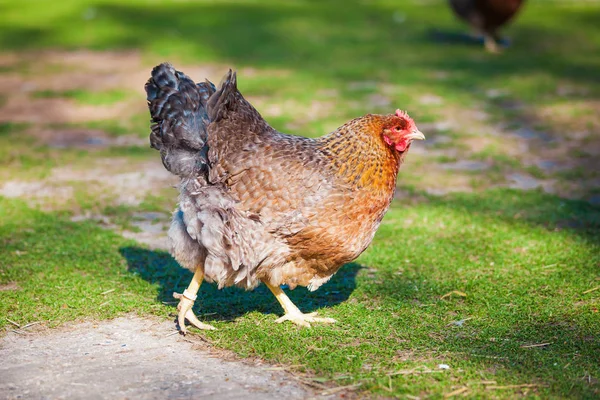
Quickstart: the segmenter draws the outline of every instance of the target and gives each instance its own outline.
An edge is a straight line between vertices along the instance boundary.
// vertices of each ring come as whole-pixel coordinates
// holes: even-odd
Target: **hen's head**
[[[412,118],[405,112],[398,109],[395,114],[383,116],[381,133],[383,139],[385,143],[394,149],[399,152],[404,152],[409,146],[413,140],[424,140],[425,136],[418,129]]]

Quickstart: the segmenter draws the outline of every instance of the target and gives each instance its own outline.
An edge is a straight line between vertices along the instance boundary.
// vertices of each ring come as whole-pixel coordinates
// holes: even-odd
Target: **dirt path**
[[[218,359],[177,335],[169,335],[174,329],[171,323],[129,316],[102,323],[85,323],[44,333],[22,335],[11,332],[0,340],[0,398],[7,399],[25,398],[30,399],[100,399],[104,398],[117,399],[133,398],[138,399],[301,399],[315,397],[285,372],[270,370],[266,364],[250,365],[239,362]]]

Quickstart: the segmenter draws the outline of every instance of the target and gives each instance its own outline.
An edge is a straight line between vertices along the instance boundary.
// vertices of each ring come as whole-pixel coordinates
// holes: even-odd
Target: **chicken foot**
[[[200,267],[198,267],[195,272],[191,282],[186,290],[182,293],[173,293],[173,297],[180,300],[177,308],[179,312],[178,317],[179,330],[182,335],[186,335],[187,331],[185,324],[185,320],[187,320],[195,327],[202,330],[217,330],[211,325],[200,322],[193,312],[192,308],[194,304],[200,286],[204,277],[204,273]]]
[[[484,39],[484,45],[486,49],[489,53],[496,54],[500,53],[502,51],[501,50],[498,44],[494,38],[490,36],[485,36]]]
[[[316,317],[317,312],[314,312],[306,314],[302,313],[293,303],[285,293],[279,286],[273,286],[266,282],[264,282],[274,295],[284,310],[285,314],[274,322],[281,323],[285,321],[290,321],[297,325],[310,328],[311,327],[310,323],[333,323],[338,322],[334,319],[325,317]]]
[[[484,33],[484,45],[486,49],[489,53],[496,54],[501,53],[502,51],[501,42],[501,38],[497,33],[493,32],[491,33]]]

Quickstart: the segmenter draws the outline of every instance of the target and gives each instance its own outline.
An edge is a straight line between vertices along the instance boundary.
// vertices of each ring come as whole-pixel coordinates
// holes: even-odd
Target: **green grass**
[[[114,104],[127,98],[127,92],[120,90],[116,90],[101,92],[95,92],[78,89],[73,90],[59,91],[48,90],[33,92],[33,98],[63,98],[72,99],[80,104],[100,106]]]
[[[585,84],[595,77],[600,55],[595,50],[600,44],[600,35],[594,27],[600,11],[600,4],[593,2],[553,2],[552,6],[541,0],[530,1],[509,31],[514,38],[514,46],[502,57],[482,53],[478,46],[466,44],[457,33],[467,30],[457,23],[442,1],[435,5],[406,0],[400,1],[383,0],[366,3],[322,2],[289,1],[283,4],[273,1],[236,1],[184,3],[166,1],[149,3],[141,0],[124,3],[112,0],[68,0],[48,11],[40,0],[27,2],[6,2],[2,5],[0,43],[3,49],[37,49],[49,47],[104,49],[140,49],[152,60],[167,58],[186,61],[227,63],[236,67],[275,68],[292,72],[285,85],[287,95],[313,98],[315,89],[334,87],[343,90],[344,98],[361,98],[361,93],[348,89],[348,82],[365,80],[399,85],[405,89],[394,98],[402,106],[416,108],[415,95],[420,88],[463,103],[486,99],[484,89],[500,88],[528,102],[557,101],[556,88],[559,81]],[[600,90],[594,85],[588,95],[598,94]],[[435,73],[444,71],[447,77],[440,79]],[[282,92],[275,85],[270,95]]]
[[[419,125],[452,122],[444,128],[424,130],[429,139],[441,134],[448,138],[409,156],[399,176],[406,198],[393,204],[369,250],[314,294],[300,288],[289,294],[301,309],[336,318],[339,324],[306,329],[272,323],[282,310],[264,286],[252,292],[202,286],[196,311],[220,330],[202,333],[217,347],[230,349],[242,357],[257,356],[332,385],[360,384],[361,395],[439,397],[466,385],[469,397],[598,398],[600,394],[600,290],[588,291],[600,286],[600,209],[580,200],[568,200],[534,191],[487,190],[492,186],[506,184],[506,174],[518,172],[557,182],[567,196],[584,199],[597,194],[598,158],[592,151],[600,138],[600,121],[594,111],[600,94],[600,29],[600,1],[530,1],[506,32],[514,44],[501,56],[488,54],[463,38],[467,28],[455,21],[444,1],[380,0],[365,2],[320,1],[169,1],[65,0],[48,7],[45,0],[0,1],[0,50],[24,56],[0,65],[0,75],[50,79],[79,67],[58,61],[40,66],[46,50],[99,51],[113,57],[139,51],[141,63],[124,62],[113,74],[136,73],[165,60],[192,66],[205,65],[238,69],[240,88],[278,130],[316,137],[361,114],[407,109]],[[0,285],[17,284],[17,289],[0,290],[0,328],[39,320],[50,326],[88,318],[106,319],[129,312],[165,317],[175,312],[171,292],[184,289],[191,277],[164,252],[150,250],[90,223],[72,223],[67,218],[78,211],[103,214],[119,227],[134,230],[134,213],[146,211],[170,212],[176,200],[172,187],[151,192],[138,207],[119,205],[101,183],[67,182],[73,189],[73,199],[55,212],[41,212],[18,200],[0,199]],[[0,122],[0,186],[4,181],[48,179],[55,167],[83,171],[104,158],[159,163],[157,152],[142,145],[98,149],[54,148],[27,135],[28,129],[100,129],[111,136],[148,135],[148,114],[135,111],[112,119],[52,124],[39,119],[28,123]],[[26,95],[33,99],[68,98],[81,105],[104,106],[137,97],[144,104],[142,91],[118,87],[99,92],[84,86],[67,90],[45,90],[43,85]],[[463,160],[488,161],[490,168],[479,171],[444,171],[435,183],[447,190],[462,173],[473,192],[436,197],[425,194],[432,182],[428,177],[440,164]],[[520,149],[508,131],[523,128],[543,132],[546,138]],[[536,157],[569,167],[543,171],[530,161]],[[485,381],[497,381],[496,386],[536,384],[531,388],[486,389]],[[11,94],[0,91],[0,109],[11,102]],[[481,121],[471,110],[485,110],[489,119]],[[472,147],[479,137],[488,140]],[[454,290],[467,294],[446,296]]]
[[[18,178],[43,178],[47,176],[53,167],[72,162],[82,153],[78,150],[60,151],[38,143],[34,139],[23,134],[28,124],[0,123],[0,181]]]
[[[600,285],[600,210],[581,202],[564,200],[533,192],[491,191],[483,195],[458,195],[446,198],[427,198],[409,207],[398,204],[390,211],[369,250],[354,263],[347,266],[315,294],[302,289],[291,292],[291,298],[305,311],[317,310],[340,321],[336,325],[304,329],[272,322],[282,311],[264,286],[250,293],[230,288],[219,291],[212,285],[203,285],[199,294],[200,313],[220,330],[202,333],[218,346],[231,349],[242,356],[257,356],[273,362],[280,362],[340,384],[362,384],[361,389],[382,395],[395,395],[442,394],[466,384],[473,396],[489,395],[481,381],[495,380],[498,385],[538,384],[530,393],[543,398],[554,397],[591,398],[598,395],[600,340],[596,333],[600,318],[600,292],[583,293]],[[1,200],[0,252],[0,283],[16,282],[20,289],[0,292],[0,313],[20,324],[42,320],[53,326],[86,317],[109,318],[128,311],[166,315],[175,309],[160,303],[169,300],[172,292],[186,287],[190,277],[165,252],[151,251],[90,224],[73,224],[53,215],[27,209],[21,202]],[[519,388],[492,392],[501,398],[513,398]],[[437,372],[419,375],[394,374],[426,368]],[[441,297],[455,289],[467,295]],[[545,347],[522,348],[523,345],[551,343]],[[451,370],[439,371],[438,364],[448,364]],[[452,323],[465,320],[462,327]],[[9,324],[3,318],[0,326]]]
[[[599,123],[594,102],[600,95],[597,71],[600,66],[600,32],[594,27],[600,15],[600,3],[596,1],[550,2],[539,0],[529,0],[516,20],[503,32],[512,39],[512,46],[501,56],[484,53],[480,46],[465,39],[466,27],[457,22],[443,0],[432,2],[379,0],[370,2],[258,1],[184,2],[135,0],[125,3],[114,0],[68,0],[49,11],[42,0],[26,2],[6,1],[0,5],[0,47],[7,50],[32,52],[49,48],[54,49],[139,52],[146,68],[168,59],[178,65],[208,63],[240,70],[240,89],[249,96],[261,99],[260,108],[276,128],[292,133],[317,136],[333,129],[349,119],[368,112],[388,112],[398,107],[408,110],[418,123],[453,120],[458,137],[433,147],[439,150],[459,149],[461,158],[478,158],[464,142],[466,137],[480,134],[462,110],[476,108],[489,113],[490,122],[510,129],[533,128],[559,139],[568,139],[570,132],[591,131],[577,146],[598,142]],[[595,154],[574,157],[566,150],[553,156],[585,172],[572,178],[554,171],[543,175],[535,171],[540,179],[571,180],[571,186],[560,193],[584,197],[594,194],[589,181],[597,180],[599,167]],[[103,105],[142,94],[120,88],[98,93],[83,87],[66,91],[39,91],[31,96],[65,96],[87,104]],[[130,117],[77,124],[103,130],[114,136],[125,134],[147,135],[147,112]],[[503,176],[512,171],[514,152],[504,146],[489,148],[487,157],[496,160],[494,183],[507,183]],[[25,70],[33,70],[35,58],[14,62]],[[59,72],[73,67],[53,64],[45,72]],[[441,103],[422,101],[424,96],[439,98]],[[439,133],[435,129],[424,132],[431,138]],[[538,156],[538,145],[527,149]],[[282,108],[281,112],[268,113],[273,107]],[[123,69],[136,69],[124,61]],[[477,181],[486,181],[483,172]],[[220,75],[208,77],[218,82]],[[562,141],[555,146],[568,148]],[[528,164],[521,163],[525,173]],[[546,110],[563,109],[554,113]]]
[[[15,179],[40,179],[48,177],[53,168],[69,165],[74,168],[83,169],[93,165],[92,161],[98,159],[125,157],[132,161],[156,159],[156,152],[148,147],[133,146],[107,147],[98,149],[66,148],[54,147],[40,143],[33,138],[24,134],[27,125],[0,124],[0,182]]]
[[[27,208],[22,202],[0,199],[0,216],[3,221],[0,228],[2,251],[0,255],[0,279],[1,283],[16,282],[20,289],[0,292],[1,299],[0,314],[4,316],[0,322],[3,327],[8,323],[7,318],[19,323],[36,320],[43,321],[50,327],[66,322],[86,318],[110,318],[125,312],[137,311],[142,314],[161,310],[161,305],[155,301],[155,288],[140,277],[127,271],[126,264],[118,252],[119,248],[133,243],[88,223],[75,224],[49,213],[44,213]],[[101,294],[109,289],[116,289],[109,294]]]
[[[126,119],[110,120],[97,120],[79,124],[75,124],[73,125],[95,129],[99,129],[114,137],[129,134],[135,135],[146,138],[148,136],[149,118],[147,112],[140,114],[136,114],[131,117]]]

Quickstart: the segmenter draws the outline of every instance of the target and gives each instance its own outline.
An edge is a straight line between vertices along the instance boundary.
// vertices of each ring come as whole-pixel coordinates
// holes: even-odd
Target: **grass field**
[[[167,318],[175,311],[170,293],[184,289],[190,278],[167,254],[135,240],[149,228],[144,218],[166,222],[177,198],[155,152],[146,144],[149,127],[143,87],[151,66],[168,59],[199,81],[206,76],[217,82],[229,66],[238,70],[240,89],[278,130],[316,137],[361,114],[407,109],[429,140],[414,145],[400,173],[397,198],[368,250],[314,294],[298,288],[289,295],[301,309],[337,319],[337,324],[304,329],[272,323],[282,310],[265,287],[249,292],[203,285],[196,312],[220,330],[201,334],[216,347],[279,364],[318,387],[348,386],[362,396],[441,398],[446,395],[499,398],[597,398],[600,394],[600,56],[600,1],[529,1],[507,32],[513,45],[501,55],[488,54],[465,38],[466,27],[455,21],[444,1],[183,1],[117,1],[67,0],[56,3],[0,1],[0,308],[0,328],[42,320],[49,328],[84,319],[107,319],[130,312]]]

